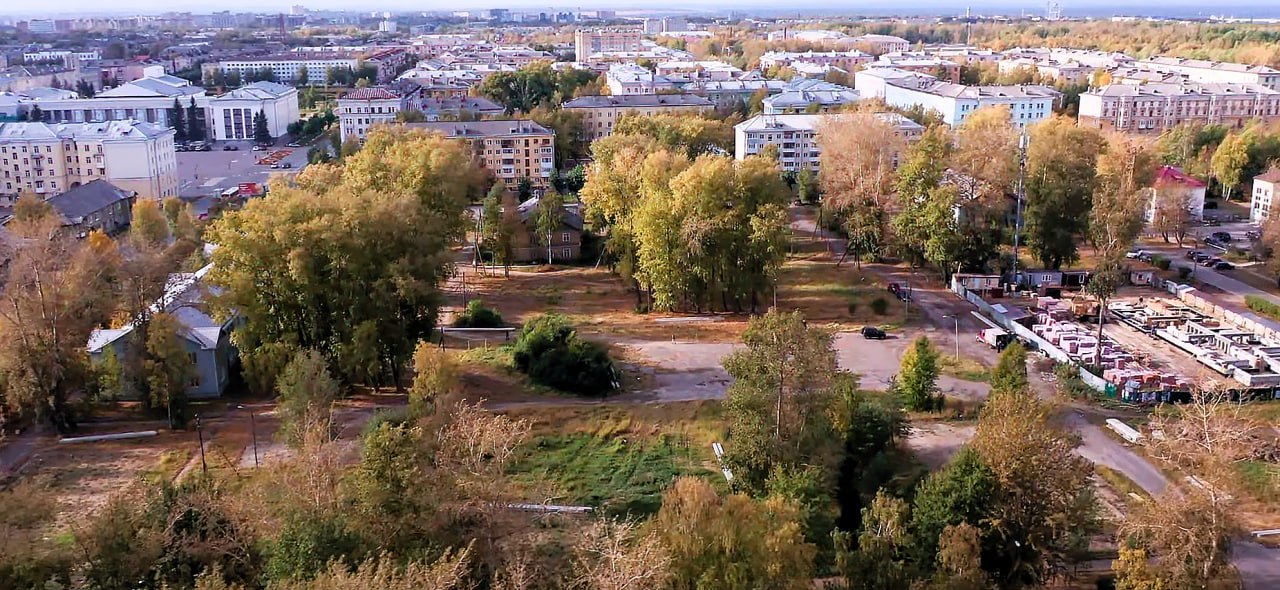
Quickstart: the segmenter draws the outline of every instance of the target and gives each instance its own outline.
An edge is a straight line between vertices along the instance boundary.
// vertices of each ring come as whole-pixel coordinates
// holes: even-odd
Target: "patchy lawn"
[[[874,325],[901,325],[904,317],[903,304],[887,290],[887,286],[869,271],[860,271],[852,261],[847,261],[838,268],[833,261],[816,257],[787,260],[779,274],[778,307],[784,310],[801,310],[808,320],[846,324],[851,326]]]

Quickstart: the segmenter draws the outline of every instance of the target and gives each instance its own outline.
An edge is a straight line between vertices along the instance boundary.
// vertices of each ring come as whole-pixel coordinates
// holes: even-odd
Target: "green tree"
[[[196,368],[188,351],[183,337],[178,332],[183,329],[174,317],[166,313],[159,313],[152,317],[148,326],[145,346],[147,355],[144,364],[150,406],[156,408],[165,407],[170,429],[185,424],[186,392],[190,381],[196,374]]]
[[[996,366],[992,371],[989,383],[993,392],[1018,394],[1027,392],[1029,387],[1026,364],[1027,360],[1026,350],[1019,341],[1013,341],[1001,352]]]
[[[546,249],[548,266],[554,263],[554,237],[559,230],[564,227],[565,211],[563,198],[554,192],[548,191],[538,198],[535,211],[532,217],[533,229],[536,238]]]
[[[169,110],[169,124],[175,131],[175,141],[180,142],[184,142],[191,139],[188,134],[188,127],[185,121],[185,110],[175,96],[173,105]]]
[[[662,145],[672,150],[682,150],[691,158],[710,153],[732,153],[734,143],[733,128],[728,122],[717,120],[698,114],[674,113],[650,114],[626,113],[619,118],[614,128],[614,134],[626,136],[646,136],[655,139]]]
[[[962,448],[945,468],[928,476],[920,485],[913,498],[910,527],[916,543],[911,548],[913,560],[926,571],[931,571],[940,557],[939,550],[942,535],[948,527],[965,524],[984,529],[990,525],[986,522],[992,516],[997,490],[997,482],[994,474],[971,448]]]
[[[186,112],[187,138],[191,140],[202,140],[206,139],[203,111],[198,108],[193,97],[192,97]]]
[[[510,267],[513,261],[515,228],[513,216],[503,202],[504,192],[502,186],[499,182],[492,189],[482,204],[481,220],[482,228],[480,234],[481,243],[491,256],[494,264],[503,266],[505,275],[509,276]]]
[[[806,168],[797,173],[796,192],[797,198],[803,203],[812,205],[818,203],[819,197],[816,174],[811,170]]]
[[[299,445],[307,432],[315,430],[329,432],[333,404],[341,394],[341,386],[330,374],[324,357],[315,351],[299,351],[285,367],[276,385],[282,434],[285,440],[295,446]]]
[[[1096,180],[1095,166],[1102,147],[1102,140],[1096,131],[1077,126],[1074,122],[1062,117],[1055,117],[1032,126],[1027,158],[1026,203],[1024,211],[1026,243],[1045,268],[1057,269],[1078,259],[1078,242],[1086,235]]]
[[[504,106],[508,115],[518,112],[527,113],[544,104],[550,104],[557,91],[556,72],[551,69],[549,63],[538,62],[513,72],[498,72],[487,77],[478,88],[480,94]]]
[[[906,409],[913,411],[936,411],[941,409],[943,398],[938,392],[937,382],[939,374],[939,354],[926,336],[919,336],[903,355],[899,371],[894,381],[894,389],[902,398]]]
[[[1109,254],[1099,261],[1085,286],[1084,290],[1097,301],[1097,331],[1096,336],[1101,339],[1107,311],[1107,304],[1118,289],[1126,283],[1124,275],[1125,271],[1122,260],[1118,254]],[[1097,350],[1093,358],[1093,363],[1101,367],[1101,351]]]
[[[752,318],[743,336],[745,347],[730,354],[724,361],[725,369],[734,380],[727,393],[727,408],[732,438],[726,452],[725,463],[735,473],[733,487],[754,494],[761,493],[771,472],[778,466],[816,465],[828,472],[834,471],[837,454],[833,444],[832,428],[827,412],[831,402],[830,388],[837,371],[831,332],[815,327],[809,327],[799,312],[784,313],[772,310],[765,315]]]
[[[836,587],[841,590],[910,590],[913,576],[909,565],[904,558],[905,550],[913,544],[908,525],[908,506],[903,500],[887,495],[881,490],[863,512],[863,529],[857,538],[857,552],[852,551],[851,542],[846,534],[838,534],[836,542],[837,548],[837,569],[843,582]]]
[[[1250,142],[1250,136],[1245,133],[1232,133],[1225,137],[1214,152],[1211,161],[1212,174],[1221,186],[1223,199],[1230,200],[1233,191],[1243,180],[1243,171],[1248,162],[1248,153]]]
[[[254,115],[253,122],[253,136],[255,143],[266,145],[272,143],[273,139],[268,124],[267,118],[264,110],[260,110]]]

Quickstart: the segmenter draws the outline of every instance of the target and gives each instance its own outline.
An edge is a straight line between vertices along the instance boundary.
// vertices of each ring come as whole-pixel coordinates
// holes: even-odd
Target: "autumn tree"
[[[669,579],[671,558],[655,530],[645,530],[635,522],[600,520],[586,527],[572,548],[576,584],[581,588],[592,590],[641,590],[664,587]]]
[[[456,361],[444,350],[427,342],[420,342],[414,354],[414,378],[409,394],[410,411],[412,415],[424,415],[432,413],[442,404],[450,402],[459,384],[459,368]]]
[[[794,506],[779,498],[756,500],[740,494],[719,495],[711,484],[702,479],[683,477],[676,480],[664,495],[662,507],[651,524],[669,553],[671,577],[669,587],[675,590],[729,590],[741,588],[770,588],[780,590],[799,590],[813,588],[811,579],[815,547],[804,542],[802,529]]]
[[[1154,229],[1160,233],[1164,241],[1168,243],[1171,237],[1181,247],[1192,226],[1194,219],[1191,207],[1191,195],[1181,186],[1171,183],[1157,181],[1152,189],[1152,217],[1151,224]]]
[[[848,235],[848,242],[841,258],[842,263],[845,254],[852,254],[859,264],[866,256],[877,257],[885,241],[888,201],[897,162],[906,148],[905,141],[891,123],[870,113],[854,113],[825,119],[817,136],[821,147],[820,184],[824,196],[824,206],[837,216]]]
[[[1095,166],[1102,147],[1102,140],[1096,131],[1076,126],[1074,122],[1062,117],[1055,117],[1037,124],[1031,128],[1027,159],[1026,202],[1024,213],[1027,244],[1044,267],[1054,269],[1078,260],[1078,242],[1087,235],[1089,214],[1096,182]]]
[[[863,529],[856,539],[856,551],[852,551],[852,543],[847,534],[837,533],[837,570],[842,579],[834,587],[840,590],[910,590],[914,576],[905,558],[905,552],[913,542],[908,524],[908,506],[904,500],[888,495],[881,490],[863,512]]]
[[[981,410],[975,436],[970,443],[982,464],[989,468],[997,485],[987,536],[995,541],[984,553],[984,567],[998,586],[1009,588],[1021,588],[1042,583],[1063,563],[1080,553],[1097,527],[1096,502],[1091,489],[1092,467],[1088,460],[1075,453],[1080,440],[1054,423],[1052,406],[1032,396],[993,391]]]
[[[362,151],[343,162],[335,185],[318,190],[314,187],[273,187],[271,199],[253,201],[240,211],[229,212],[210,226],[210,240],[219,244],[208,281],[222,291],[212,302],[223,318],[234,311],[248,320],[233,334],[251,381],[259,378],[248,368],[280,367],[276,362],[260,362],[256,357],[292,347],[317,350],[344,379],[400,383],[400,372],[419,340],[426,338],[434,327],[440,301],[440,282],[453,270],[450,248],[462,240],[466,226],[463,209],[480,184],[479,172],[463,145],[426,132],[380,129],[370,134]]]
[[[1008,345],[1000,354],[996,367],[992,369],[989,383],[993,392],[1018,394],[1027,393],[1029,385],[1027,371],[1027,352],[1025,347],[1016,340]]]
[[[154,408],[164,408],[171,428],[185,424],[186,391],[197,370],[187,350],[185,338],[182,334],[183,328],[175,317],[167,313],[160,313],[151,318],[145,342],[145,360],[143,366],[150,406]]]
[[[1144,211],[1149,201],[1145,198],[1156,177],[1158,162],[1155,151],[1147,141],[1117,134],[1107,136],[1105,150],[1097,156],[1097,187],[1089,214],[1090,241],[1097,252],[1103,256],[1119,254],[1128,249],[1142,229]]]
[[[1224,138],[1213,153],[1210,164],[1212,173],[1222,189],[1223,199],[1230,200],[1233,191],[1243,180],[1243,171],[1248,162],[1248,153],[1250,141],[1250,135],[1243,133],[1231,133]]]
[[[659,142],[662,146],[674,151],[683,151],[690,159],[706,154],[729,154],[733,152],[734,132],[730,123],[696,114],[671,113],[651,114],[626,113],[621,116],[616,123],[613,131],[615,135],[649,137]]]
[[[744,348],[730,354],[724,361],[726,371],[734,379],[727,394],[727,405],[733,438],[727,446],[725,462],[735,474],[733,485],[737,489],[759,494],[772,470],[779,465],[827,465],[830,470],[835,453],[829,447],[831,426],[827,413],[831,398],[829,388],[836,373],[836,363],[831,334],[825,330],[808,326],[799,312],[770,312],[752,319],[743,335]]]
[[[554,250],[553,246],[555,234],[564,227],[565,219],[565,208],[563,198],[552,190],[539,197],[531,219],[534,236],[546,249],[548,266],[554,263]]]

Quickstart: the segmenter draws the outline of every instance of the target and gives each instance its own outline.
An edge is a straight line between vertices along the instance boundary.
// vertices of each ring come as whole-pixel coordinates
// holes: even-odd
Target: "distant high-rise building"
[[[575,57],[578,62],[585,63],[592,54],[602,52],[641,51],[641,31],[632,29],[583,29],[577,31],[575,35]]]
[[[501,8],[492,8],[494,9],[489,9],[484,12],[484,17],[489,20],[497,22],[506,22],[510,21],[510,13],[509,9]]]
[[[1062,20],[1062,11],[1060,2],[1057,0],[1049,0],[1046,12],[1046,19],[1052,21]]]
[[[307,10],[305,6],[301,5],[292,5],[290,11],[290,15],[303,15],[307,14]]]
[[[662,32],[662,20],[655,18],[647,18],[643,20],[643,25],[642,29],[644,34],[657,34]]]
[[[33,34],[54,34],[56,31],[56,24],[54,20],[50,19],[32,19],[27,22],[27,31]]]
[[[664,17],[662,20],[662,32],[681,32],[689,30],[686,20],[682,17],[674,16],[669,17]]]

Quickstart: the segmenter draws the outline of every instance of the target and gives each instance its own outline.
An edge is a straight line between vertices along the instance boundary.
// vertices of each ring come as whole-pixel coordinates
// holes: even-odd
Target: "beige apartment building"
[[[1080,97],[1079,124],[1086,127],[1132,133],[1158,133],[1184,122],[1193,121],[1239,128],[1252,121],[1267,123],[1280,119],[1280,92],[1264,86],[1249,84],[1195,84],[1152,83],[1148,84],[1112,84],[1083,93]]]
[[[469,143],[478,164],[490,172],[508,188],[515,189],[523,178],[528,178],[536,188],[547,188],[554,166],[554,132],[530,120],[487,120],[464,122],[430,122],[405,124],[406,128],[421,129],[441,133],[449,138],[463,139]]]
[[[629,113],[645,115],[665,113],[691,113],[708,112],[714,109],[714,103],[708,98],[691,94],[653,94],[647,95],[603,96],[584,96],[565,102],[562,108],[570,112],[577,113],[582,117],[584,140],[593,141],[611,135],[615,125],[622,116]]]
[[[575,60],[580,63],[587,63],[592,54],[606,52],[638,52],[642,50],[641,43],[641,32],[637,29],[580,29],[575,34]]]
[[[142,121],[127,120],[92,123],[63,123],[17,122],[0,124],[0,199],[12,200],[22,193],[34,193],[47,198],[96,180],[104,180],[121,189],[135,192],[141,198],[161,199],[177,196],[179,188],[173,130]]]

